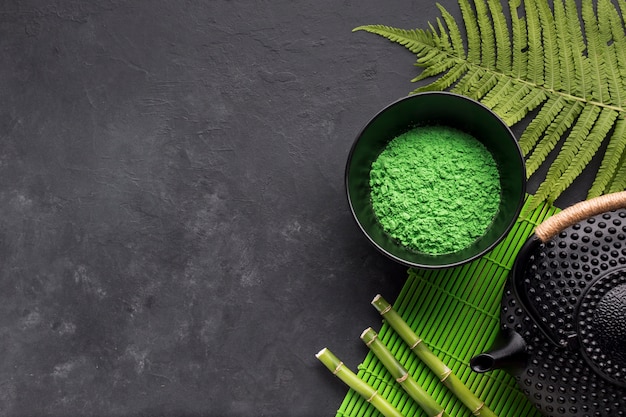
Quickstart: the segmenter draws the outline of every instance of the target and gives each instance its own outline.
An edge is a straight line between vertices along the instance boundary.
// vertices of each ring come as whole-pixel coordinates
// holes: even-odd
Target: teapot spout
[[[470,362],[470,367],[474,372],[482,373],[497,369],[505,369],[510,370],[523,369],[526,365],[528,357],[526,350],[526,344],[521,335],[510,329],[504,329],[498,336],[491,349],[472,358]]]

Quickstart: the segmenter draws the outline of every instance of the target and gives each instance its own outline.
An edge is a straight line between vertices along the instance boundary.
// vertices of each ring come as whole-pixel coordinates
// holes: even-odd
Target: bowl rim
[[[483,256],[504,240],[518,220],[526,198],[527,184],[527,178],[525,160],[517,138],[511,129],[500,116],[491,109],[478,101],[467,96],[447,91],[428,91],[409,95],[393,101],[378,111],[375,115],[370,118],[358,132],[349,150],[344,172],[344,185],[347,199],[352,217],[361,231],[375,248],[384,255],[393,260],[408,267],[424,269],[440,269],[451,268],[466,264]],[[379,245],[370,235],[358,219],[352,200],[349,187],[349,177],[350,165],[353,158],[355,149],[364,132],[370,124],[382,114],[401,102],[429,95],[433,96],[438,95],[451,96],[471,103],[482,108],[498,120],[507,132],[509,138],[513,144],[522,169],[520,198],[508,224],[504,229],[500,236],[482,250],[471,256],[455,262],[436,264],[421,264],[404,259],[388,251]]]

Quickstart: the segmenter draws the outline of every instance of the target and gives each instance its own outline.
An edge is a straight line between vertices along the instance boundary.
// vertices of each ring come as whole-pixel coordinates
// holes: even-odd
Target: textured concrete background
[[[371,34],[350,32],[357,25],[377,23],[406,28],[424,28],[440,14],[432,1],[383,0],[257,1],[250,0],[3,1],[0,9],[0,414],[4,416],[333,416],[347,390],[313,356],[327,345],[354,370],[367,352],[358,337],[363,328],[381,322],[369,302],[378,291],[394,300],[404,282],[406,270],[378,254],[359,233],[350,216],[343,190],[344,162],[356,133],[377,110],[413,90],[414,57],[407,51]],[[440,2],[458,17],[456,2],[445,0]]]

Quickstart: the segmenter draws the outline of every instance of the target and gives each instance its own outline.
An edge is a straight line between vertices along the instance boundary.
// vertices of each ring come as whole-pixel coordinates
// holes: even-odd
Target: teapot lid
[[[595,370],[606,378],[619,385],[626,386],[626,271],[622,269],[606,275],[596,281],[585,294],[580,305],[579,320],[579,338],[584,356]]]

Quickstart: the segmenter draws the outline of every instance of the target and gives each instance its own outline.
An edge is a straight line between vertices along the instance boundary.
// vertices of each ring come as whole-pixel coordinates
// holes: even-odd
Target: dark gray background
[[[381,323],[369,302],[377,292],[393,301],[405,281],[406,270],[378,254],[359,233],[349,213],[343,186],[344,163],[356,133],[378,110],[416,87],[408,81],[417,74],[412,53],[377,36],[350,32],[357,25],[377,23],[406,28],[426,28],[439,14],[433,1],[382,0],[258,1],[233,0],[177,1],[151,0],[121,1],[2,1],[0,12],[0,416],[331,416],[347,391],[313,356],[327,345],[354,370],[367,352],[358,337],[363,328]],[[455,1],[441,1],[456,16],[460,15]]]

